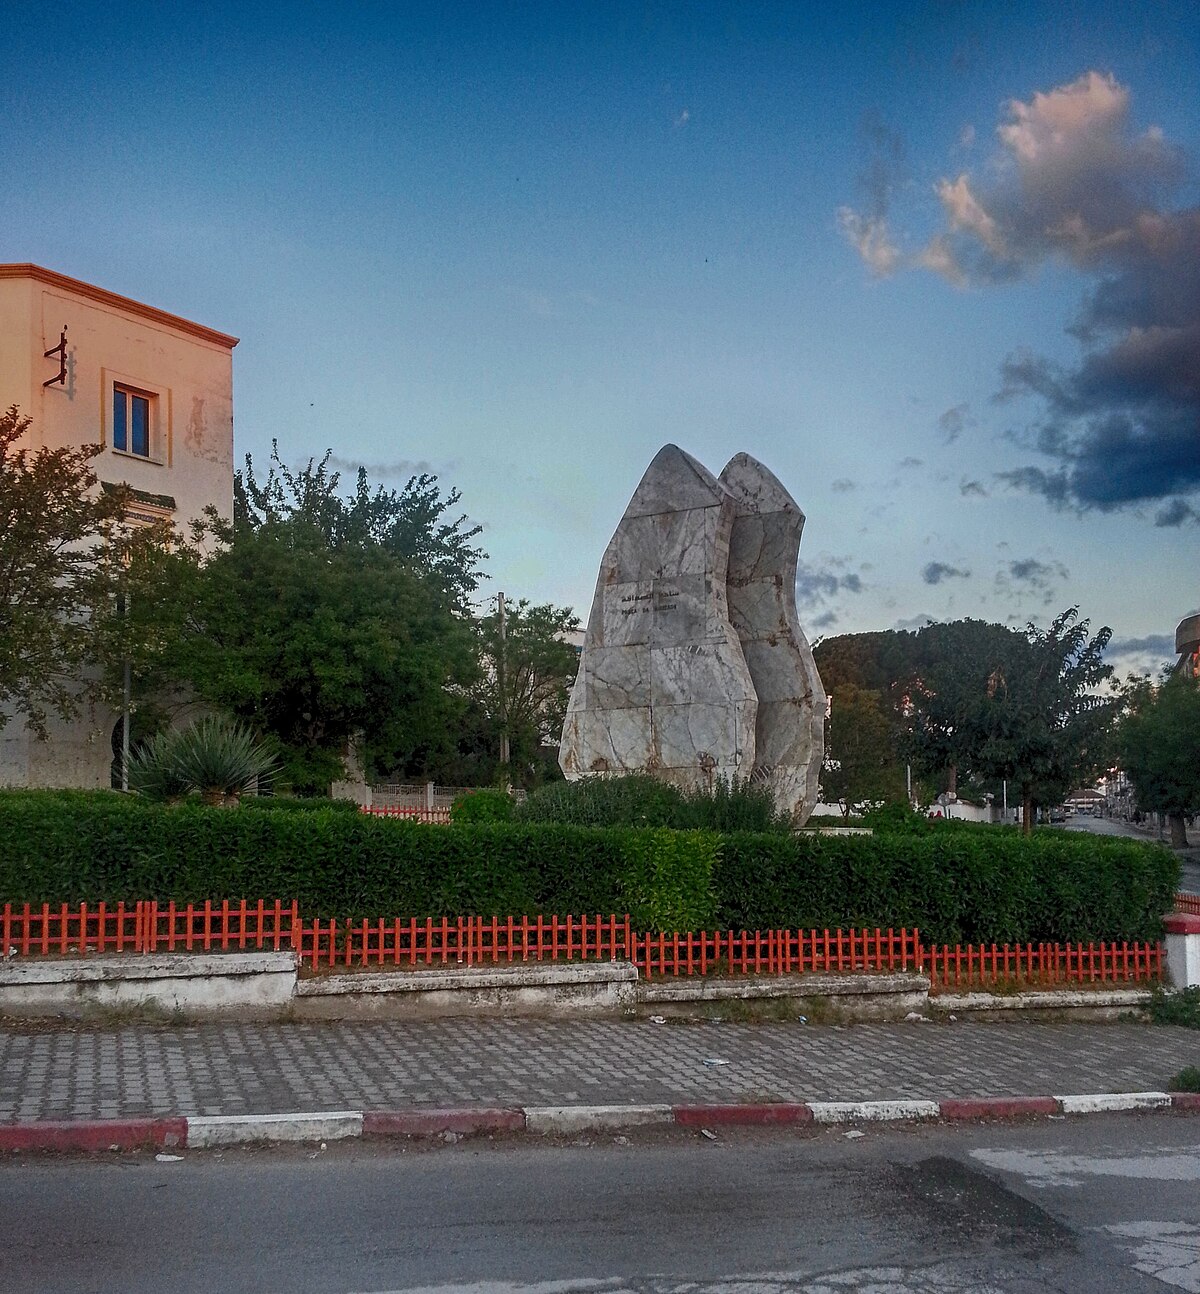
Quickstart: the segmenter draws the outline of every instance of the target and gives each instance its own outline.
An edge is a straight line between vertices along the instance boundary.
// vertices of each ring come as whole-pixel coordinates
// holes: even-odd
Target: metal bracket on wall
[[[67,374],[67,328],[65,324],[61,331],[58,345],[44,352],[44,358],[58,358],[60,364],[59,373],[54,377],[42,383],[44,388],[56,384],[65,385]]]

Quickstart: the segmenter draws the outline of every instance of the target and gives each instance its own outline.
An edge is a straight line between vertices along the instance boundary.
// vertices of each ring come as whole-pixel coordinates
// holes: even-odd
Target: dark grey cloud
[[[860,572],[847,569],[849,562],[848,558],[835,557],[826,559],[823,565],[818,566],[802,561],[798,564],[796,583],[797,605],[810,611],[825,611],[830,602],[846,594],[855,595],[863,593],[865,586]],[[817,621],[812,619],[811,624],[817,625]]]
[[[966,480],[960,483],[960,494],[964,497],[981,497],[985,498],[989,497],[989,492],[979,480]]]
[[[1105,651],[1105,660],[1120,674],[1134,673],[1155,676],[1175,663],[1174,634],[1153,634],[1140,637],[1112,638]]]
[[[1048,605],[1055,599],[1058,586],[1069,578],[1069,570],[1058,560],[1042,561],[1032,556],[1005,562],[996,573],[995,582],[998,589],[1023,597],[1030,594],[1039,595],[1043,604]]]
[[[838,223],[843,234],[854,247],[876,277],[887,277],[899,267],[901,256],[888,231],[887,217],[896,190],[908,179],[905,144],[902,137],[890,128],[876,112],[864,115],[862,128],[867,158],[857,178],[857,185],[864,203],[862,211],[843,206],[838,212]]]
[[[958,283],[990,283],[1019,279],[1047,260],[1061,261],[1096,280],[1069,329],[1083,347],[1080,360],[1068,369],[1024,351],[1004,362],[999,400],[1030,397],[1042,407],[1031,447],[1044,459],[1002,475],[1009,484],[1041,495],[1058,508],[1109,511],[1149,501],[1181,501],[1200,487],[1200,207],[1171,207],[1171,199],[1187,176],[1185,160],[1154,127],[1138,132],[1130,121],[1130,92],[1111,76],[1092,71],[1065,86],[1008,105],[1007,119],[998,130],[1002,155],[991,180],[981,183],[966,174],[938,185],[949,228],[926,249],[925,263]],[[1169,516],[1190,519],[1177,507]]]
[[[1092,282],[1067,330],[1081,346],[1078,360],[1067,367],[1023,351],[1004,362],[999,401],[1031,400],[1037,411],[1026,442],[1031,460],[1000,477],[1010,486],[1040,495],[1056,508],[1109,511],[1159,502],[1163,526],[1196,520],[1191,501],[1200,491],[1200,207],[1180,202],[1196,179],[1183,152],[1169,144],[1160,128],[1133,124],[1130,91],[1110,74],[1090,71],[1068,84],[1006,104],[995,155],[976,172],[943,179],[937,187],[946,225],[915,257],[903,255],[884,224],[856,243],[876,274],[918,264],[961,286],[1009,283],[1031,275],[1047,262],[1066,265]],[[950,441],[962,430],[956,416],[940,427]],[[852,222],[842,215],[843,229],[850,235]]]
[[[922,571],[922,580],[929,585],[937,585],[947,579],[962,578],[969,578],[971,572],[967,569],[955,567],[939,561],[934,561],[927,564]]]
[[[847,478],[840,478],[835,480],[831,484],[831,489],[837,493],[847,493],[853,491],[858,488],[857,483]]]
[[[1010,485],[1040,494],[1057,507],[1105,511],[1148,502],[1165,502],[1163,525],[1177,525],[1194,517],[1184,498],[1200,491],[1200,299],[1198,295],[1196,324],[1185,328],[1145,332],[1130,328],[1124,337],[1087,356],[1073,371],[1026,353],[1010,356],[1002,368],[1001,400],[1028,393],[1038,399],[1043,411],[1028,444],[1051,465],[1030,464],[999,476]],[[1194,254],[1200,259],[1200,225]]]
[[[1174,634],[1159,634],[1140,637],[1112,638],[1106,650],[1110,654],[1123,655],[1138,653],[1148,653],[1161,656],[1165,658],[1175,656],[1174,645]]]
[[[1179,498],[1173,498],[1155,513],[1154,523],[1156,527],[1165,528],[1172,528],[1177,527],[1187,522],[1200,523],[1200,512]]]
[[[866,203],[865,208],[868,218],[883,219],[888,215],[896,191],[907,179],[909,172],[904,139],[877,112],[867,111],[862,119],[861,132],[866,144],[866,160],[857,178],[858,185]]]
[[[938,419],[938,429],[946,444],[950,444],[957,440],[972,421],[969,416],[969,404],[963,403],[952,407],[943,412]]]
[[[914,470],[924,466],[924,460],[913,456],[907,456],[897,464],[898,469],[903,470]]]
[[[370,477],[408,478],[425,474],[437,475],[440,469],[426,460],[398,460],[394,462],[365,462],[334,455],[329,460],[331,465],[338,470],[346,473],[357,474],[360,468],[364,468]]]
[[[918,631],[933,623],[938,623],[938,618],[928,614],[918,614],[914,616],[896,620],[891,627],[896,630],[913,632]]]

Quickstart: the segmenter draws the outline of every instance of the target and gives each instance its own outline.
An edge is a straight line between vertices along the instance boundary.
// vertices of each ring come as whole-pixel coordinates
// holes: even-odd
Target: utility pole
[[[509,781],[509,757],[508,710],[506,690],[506,602],[504,592],[499,592],[498,597],[498,615],[499,647],[497,670],[499,690],[501,727],[500,742],[500,755],[501,775],[506,786]]]
[[[121,773],[121,790],[126,793],[129,788],[128,778],[130,747],[131,672],[131,665],[128,657],[124,660],[123,677],[122,740]]]

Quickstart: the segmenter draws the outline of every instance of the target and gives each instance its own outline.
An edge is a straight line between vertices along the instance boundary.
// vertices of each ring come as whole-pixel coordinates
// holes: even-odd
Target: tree
[[[508,769],[498,768],[497,773],[525,785],[538,784],[551,769],[557,769],[557,755],[548,770],[540,752],[543,746],[559,743],[578,664],[578,652],[565,636],[579,628],[579,621],[573,610],[548,604],[534,605],[523,599],[506,606],[504,641],[501,637],[498,600],[493,600],[490,611],[478,619],[476,630],[481,673],[472,694],[487,719],[498,752],[500,735],[507,735],[510,753]]]
[[[1200,690],[1192,680],[1176,675],[1157,687],[1144,679],[1129,684],[1124,695],[1128,710],[1117,729],[1115,744],[1120,764],[1134,785],[1140,809],[1169,815],[1172,846],[1187,846],[1186,819],[1200,809]]]
[[[300,791],[321,791],[343,774],[351,742],[373,778],[434,775],[457,755],[460,724],[478,673],[471,621],[461,605],[478,578],[478,553],[461,523],[439,520],[458,494],[443,498],[430,478],[419,478],[404,492],[371,491],[362,472],[350,500],[338,495],[339,474],[327,470],[328,457],[293,472],[274,453],[265,483],[256,482],[251,463],[235,477],[235,517],[231,524],[210,513],[170,550],[142,554],[127,572],[136,692],[142,697],[176,693],[227,711],[275,741],[281,753],[281,778]]]
[[[279,458],[277,443],[273,441],[266,477],[260,485],[248,454],[244,471],[235,475],[235,528],[240,531],[285,524],[297,531],[312,531],[329,549],[384,549],[422,579],[436,583],[459,611],[465,613],[482,576],[479,565],[488,555],[470,542],[483,531],[481,525],[470,526],[466,515],[451,516],[461,497],[456,489],[443,496],[433,474],[414,475],[401,491],[370,488],[365,467],[358,470],[355,488],[348,499],[339,495],[340,472],[328,470],[332,449],[318,462],[312,459],[298,472],[288,468]]]
[[[838,802],[845,817],[880,803],[904,802],[906,798],[905,772],[896,756],[894,724],[881,701],[881,694],[846,681],[833,688],[830,718],[827,722],[826,754],[821,776],[822,798]]]
[[[469,623],[453,613],[441,589],[419,578],[401,559],[379,546],[328,548],[312,530],[283,521],[235,529],[230,544],[201,565],[182,560],[175,587],[177,636],[164,653],[167,673],[203,699],[276,738],[283,751],[283,777],[297,789],[318,792],[343,775],[344,758],[353,740],[372,774],[423,773],[441,753],[453,749],[456,720],[475,672]]]
[[[100,486],[90,464],[102,450],[99,445],[55,449],[19,447],[32,423],[13,406],[0,416],[0,705],[0,729],[16,709],[36,735],[45,739],[50,714],[70,720],[86,697],[103,691],[102,669],[115,642],[114,620],[122,613],[118,600],[127,563],[143,551],[163,542],[165,529],[125,524],[125,516],[131,493],[127,486]]]
[[[959,654],[934,663],[915,681],[911,691],[912,721],[910,738],[913,756],[925,767],[950,764],[967,768],[976,777],[1015,781],[1021,792],[1023,831],[1031,832],[1034,805],[1059,801],[1073,783],[1093,775],[1103,764],[1115,702],[1096,691],[1113,673],[1102,657],[1112,632],[1104,627],[1089,639],[1089,622],[1078,618],[1078,608],[1068,608],[1045,631],[1030,623],[1023,635],[979,622],[959,622],[972,627]]]

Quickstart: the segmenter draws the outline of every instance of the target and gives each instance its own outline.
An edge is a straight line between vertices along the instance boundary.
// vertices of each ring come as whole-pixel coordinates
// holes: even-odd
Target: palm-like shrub
[[[129,788],[148,799],[169,802],[182,799],[193,789],[178,770],[176,755],[179,733],[168,730],[157,734],[142,745],[130,756],[128,768]]]
[[[149,798],[174,799],[195,791],[206,804],[220,805],[233,803],[254,784],[269,780],[277,770],[277,762],[267,750],[257,743],[252,732],[241,724],[219,717],[206,717],[185,730],[163,733],[151,741],[130,762],[129,780],[133,788]]]

